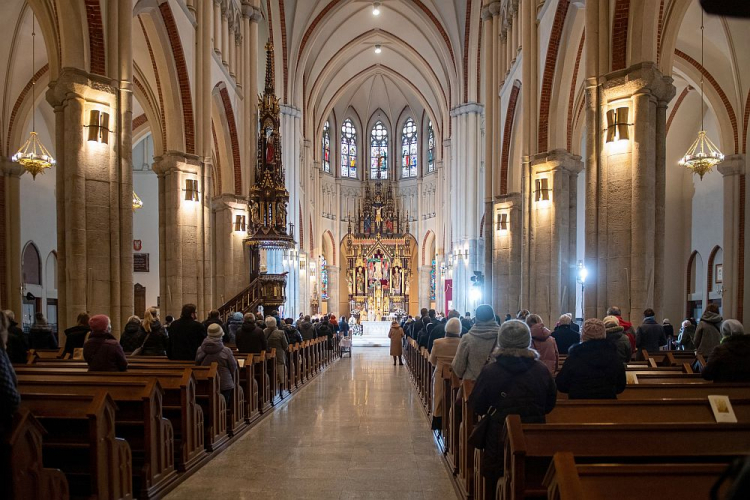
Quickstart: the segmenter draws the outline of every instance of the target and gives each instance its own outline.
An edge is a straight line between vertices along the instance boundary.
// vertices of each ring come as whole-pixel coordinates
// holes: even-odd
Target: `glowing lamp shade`
[[[198,180],[192,179],[186,179],[185,184],[185,201],[198,202],[199,200],[199,193]]]
[[[380,7],[381,7],[381,3],[379,2],[374,2],[373,5],[372,14],[375,16],[379,16],[381,12]]]
[[[380,44],[376,44],[374,50],[376,54],[380,54],[382,52],[382,48]]]
[[[497,214],[496,229],[499,233],[503,234],[507,233],[508,229],[508,212],[501,212]]]
[[[87,141],[92,142],[97,142],[103,144],[108,144],[109,131],[108,127],[109,119],[109,114],[99,110],[91,110],[89,114],[88,133]]]
[[[549,179],[545,177],[540,177],[535,180],[535,184],[534,199],[538,207],[548,206],[551,202],[551,190],[549,186]]]
[[[619,107],[621,108],[612,109],[607,112],[607,119],[606,142],[610,143],[629,140],[628,120],[629,112],[629,108],[625,107]]]
[[[236,214],[235,216],[234,227],[234,231],[237,232],[242,232],[246,231],[246,215]]]
[[[142,201],[137,194],[133,191],[132,209],[135,211],[142,208],[143,207],[143,203]]]
[[[482,293],[480,289],[478,288],[473,288],[470,292],[470,297],[472,301],[476,302],[480,301],[482,297]]]

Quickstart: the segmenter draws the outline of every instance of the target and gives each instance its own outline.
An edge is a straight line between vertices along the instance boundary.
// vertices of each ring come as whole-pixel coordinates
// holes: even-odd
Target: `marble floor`
[[[386,348],[354,348],[352,358],[341,358],[293,397],[173,491],[167,500],[217,498],[257,499],[389,499],[452,500],[457,498],[448,472],[437,449],[417,395],[405,366],[394,366]]]

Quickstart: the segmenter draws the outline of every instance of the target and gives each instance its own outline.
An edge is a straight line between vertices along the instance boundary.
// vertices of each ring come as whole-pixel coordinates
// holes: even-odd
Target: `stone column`
[[[746,171],[746,162],[745,155],[727,155],[723,162],[719,164],[718,170],[723,177],[724,190],[723,217],[723,276],[722,313],[725,318],[736,318],[742,322],[743,318],[738,318],[738,305],[739,270],[740,244],[740,227],[742,219],[740,212],[740,190]]]
[[[133,313],[132,244],[132,182],[130,126],[131,120],[130,95],[127,83],[88,73],[74,68],[64,68],[53,86],[48,90],[47,99],[53,105],[56,115],[56,147],[57,159],[56,176],[58,252],[59,328],[63,329],[71,325],[80,312],[110,315],[113,330],[119,331],[125,319]],[[89,121],[92,109],[109,115],[108,143],[88,141]]]
[[[247,224],[247,199],[229,194],[225,194],[212,199],[213,223],[213,240],[215,270],[216,304],[223,304],[248,286],[249,264],[244,248],[243,240],[247,235],[246,231],[235,231],[235,220],[237,215],[244,216]]]
[[[522,212],[521,193],[498,196],[494,205],[492,235],[494,240],[492,256],[494,262],[493,269],[493,304],[496,308],[496,313],[502,317],[507,313],[514,315],[521,307],[521,286],[522,278],[521,267],[517,264],[521,261],[522,243]],[[498,215],[506,214],[507,229],[498,229],[497,225]]]
[[[211,214],[210,201],[207,196],[210,191],[210,174],[206,173],[199,157],[176,152],[172,152],[154,159],[153,170],[157,174],[159,182],[160,283],[161,307],[162,315],[178,315],[183,304],[192,303],[198,307],[198,316],[203,316],[213,305],[211,290],[204,280],[204,276],[211,276],[210,224],[207,222]],[[199,201],[185,200],[186,180],[198,180]]]
[[[419,266],[418,271],[418,294],[420,307],[426,307],[430,302],[429,294],[430,290],[430,278],[431,266],[423,265],[425,266]],[[439,310],[440,308],[435,309]],[[447,311],[445,311],[446,315]]]
[[[0,309],[11,309],[20,319],[22,315],[22,307],[21,288],[22,284],[21,269],[21,247],[23,243],[20,239],[20,178],[25,172],[22,166],[3,157],[0,161],[0,192],[2,197],[0,201],[0,215],[2,222],[3,231],[0,235],[2,239],[0,243],[0,254],[2,258],[0,265]]]
[[[337,317],[340,316],[339,307],[340,307],[339,300],[340,293],[339,288],[339,270],[337,266],[329,264],[326,268],[328,275],[328,313],[334,313]]]
[[[581,158],[563,150],[555,150],[535,155],[531,158],[531,197],[527,201],[530,208],[529,247],[529,260],[530,273],[528,277],[529,305],[528,309],[542,316],[546,324],[553,324],[562,313],[570,312],[575,313],[576,267],[576,235],[577,177],[583,166]],[[535,200],[535,183],[537,179],[547,179],[551,198],[549,202]]]
[[[585,317],[600,317],[612,304],[621,307],[625,318],[639,318],[645,307],[654,307],[658,315],[664,314],[661,310],[664,282],[664,250],[663,241],[665,186],[664,123],[666,115],[662,108],[673,98],[675,91],[671,78],[662,75],[654,63],[643,62],[600,78],[597,86],[589,86],[587,101],[590,107],[587,143],[598,153],[589,164],[587,173],[586,242],[586,261],[591,283],[586,288]],[[603,134],[607,126],[607,111],[627,107],[629,138],[607,143]]]

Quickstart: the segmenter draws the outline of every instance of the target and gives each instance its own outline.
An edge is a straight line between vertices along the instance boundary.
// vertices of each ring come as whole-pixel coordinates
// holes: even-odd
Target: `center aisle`
[[[434,441],[418,397],[409,378],[406,366],[393,366],[387,348],[355,348],[352,358],[340,359],[263,421],[173,491],[167,500],[206,498],[341,499],[433,499],[448,500],[457,498],[450,477]]]

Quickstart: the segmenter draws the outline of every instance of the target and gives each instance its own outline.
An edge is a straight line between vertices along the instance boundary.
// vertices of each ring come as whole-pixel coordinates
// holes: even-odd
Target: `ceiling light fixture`
[[[381,6],[380,2],[375,2],[373,3],[373,7],[372,14],[375,16],[379,16],[381,12],[380,7]]]
[[[382,48],[380,44],[376,44],[374,49],[376,54],[380,54],[382,52]]]

